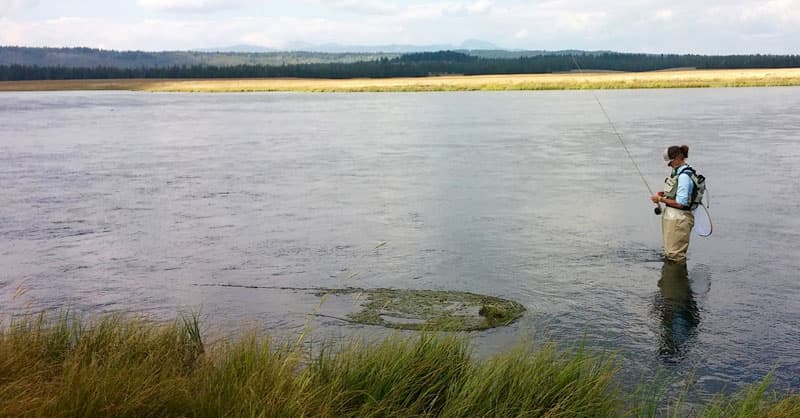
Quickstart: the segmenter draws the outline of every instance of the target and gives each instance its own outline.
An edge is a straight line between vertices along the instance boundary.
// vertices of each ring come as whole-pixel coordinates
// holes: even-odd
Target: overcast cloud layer
[[[650,0],[563,0],[541,1],[493,0],[407,1],[381,0],[303,0],[287,1],[265,0],[97,0],[75,1],[38,0],[0,0],[0,45],[39,46],[83,46],[110,49],[166,50],[211,48],[242,44],[284,49],[294,43],[364,45],[410,44],[414,45],[459,44],[468,39],[479,39],[507,48],[555,50],[564,49],[609,50],[634,52],[719,54],[746,53],[800,54],[800,0],[674,0],[669,2]]]

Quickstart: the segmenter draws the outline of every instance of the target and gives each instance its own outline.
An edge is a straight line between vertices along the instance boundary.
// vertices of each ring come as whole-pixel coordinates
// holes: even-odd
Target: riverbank
[[[316,348],[311,355],[300,342],[281,343],[251,335],[234,342],[205,343],[196,318],[183,319],[167,326],[114,316],[90,322],[64,316],[52,319],[26,318],[0,328],[0,416],[67,417],[72,416],[119,417],[158,416],[212,417],[225,416],[432,416],[449,417],[508,416],[597,417],[613,416],[800,417],[800,395],[768,392],[769,379],[731,397],[720,396],[705,405],[694,406],[684,403],[686,393],[668,394],[665,382],[645,383],[640,390],[627,394],[615,380],[620,365],[612,355],[594,354],[580,346],[565,351],[552,345],[521,344],[516,348],[479,361],[472,356],[465,336],[418,333],[411,339],[400,335],[369,344],[357,339]]]
[[[416,78],[356,79],[125,79],[103,80],[57,80],[0,82],[0,91],[116,90],[158,92],[397,92],[542,90],[603,89],[681,88],[738,87],[800,86],[800,68],[781,69],[705,70],[685,70],[627,73],[616,72],[502,75],[458,76],[443,76]]]

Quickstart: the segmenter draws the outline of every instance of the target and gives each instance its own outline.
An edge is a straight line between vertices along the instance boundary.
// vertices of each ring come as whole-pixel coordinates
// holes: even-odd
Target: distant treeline
[[[330,53],[298,51],[250,52],[154,51],[115,51],[81,47],[75,48],[40,48],[9,46],[0,46],[0,65],[18,64],[28,66],[53,67],[85,67],[144,68],[186,66],[216,66],[261,65],[273,66],[318,63],[346,63],[375,60],[383,57],[394,58],[402,54],[372,53]]]
[[[677,68],[717,69],[778,68],[800,67],[800,55],[733,55],[723,56],[608,53],[576,53],[572,55],[557,54],[519,57],[514,59],[500,58],[484,58],[453,51],[441,51],[407,54],[393,58],[384,57],[373,60],[347,63],[341,62],[270,65],[176,65],[165,67],[150,67],[124,68],[107,66],[81,67],[22,65],[16,64],[0,65],[0,80],[48,80],[134,78],[274,78],[281,77],[304,78],[368,78],[413,77],[453,74],[474,75],[497,74],[530,74],[575,71],[579,67],[586,70],[641,72]]]

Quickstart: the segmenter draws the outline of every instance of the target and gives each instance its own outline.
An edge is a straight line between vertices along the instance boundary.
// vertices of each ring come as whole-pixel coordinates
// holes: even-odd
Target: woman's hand
[[[663,197],[664,193],[663,191],[659,191],[658,193],[650,197],[652,202],[657,204],[661,202],[660,201],[661,197]]]

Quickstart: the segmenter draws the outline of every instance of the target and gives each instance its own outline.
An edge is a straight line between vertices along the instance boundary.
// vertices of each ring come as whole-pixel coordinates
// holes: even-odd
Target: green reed
[[[283,343],[250,334],[232,341],[205,344],[197,316],[184,317],[166,325],[112,314],[89,322],[68,313],[55,316],[41,315],[16,320],[0,328],[0,417],[369,417],[418,416],[441,417],[609,417],[613,416],[800,417],[800,395],[770,391],[771,377],[734,395],[716,397],[704,405],[685,405],[683,394],[671,397],[660,383],[647,384],[641,391],[624,392],[620,387],[617,374],[620,364],[613,355],[593,354],[581,346],[563,350],[551,344],[535,347],[529,342],[487,358],[473,356],[466,336],[459,334],[399,333],[372,343],[355,337],[342,343],[325,343],[314,355],[295,342]]]

